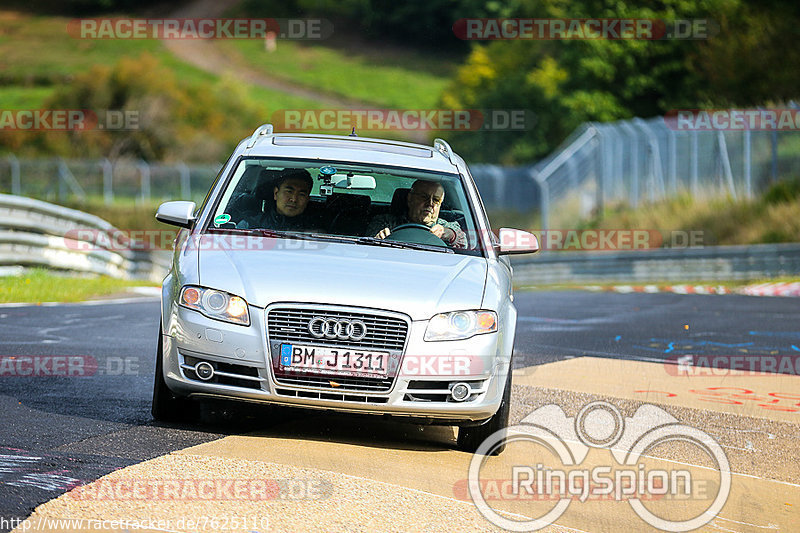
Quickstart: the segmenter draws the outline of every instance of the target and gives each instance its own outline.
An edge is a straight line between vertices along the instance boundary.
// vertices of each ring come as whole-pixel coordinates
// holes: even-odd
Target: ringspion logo
[[[638,408],[632,417],[624,417],[617,407],[603,400],[584,405],[575,417],[568,417],[559,405],[546,405],[529,414],[517,425],[496,431],[481,444],[470,462],[468,478],[468,494],[480,513],[494,525],[512,531],[535,531],[552,524],[562,516],[570,505],[595,500],[628,503],[636,515],[652,527],[668,531],[688,531],[699,528],[711,521],[725,505],[731,488],[731,472],[727,456],[716,440],[702,430],[683,424],[663,409],[652,405],[644,405]],[[714,464],[713,469],[699,468],[691,470],[679,463],[671,468],[654,468],[655,461],[647,455],[667,442],[696,448]],[[488,495],[486,487],[497,486],[498,468],[486,469],[491,475],[482,472],[489,454],[499,446],[512,447],[531,453],[531,462],[520,460],[528,455],[516,453],[507,478],[502,481],[503,492]],[[537,519],[515,520],[491,506],[507,499],[525,501],[549,509]],[[608,450],[614,461],[588,462],[587,457],[592,449]],[[678,501],[696,504],[690,508],[676,505]],[[526,509],[525,516],[537,516],[530,511]],[[667,505],[657,506],[653,502],[663,502]]]

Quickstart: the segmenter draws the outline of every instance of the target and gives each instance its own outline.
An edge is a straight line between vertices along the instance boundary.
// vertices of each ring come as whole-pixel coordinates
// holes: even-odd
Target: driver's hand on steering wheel
[[[380,231],[376,234],[375,238],[382,239],[384,239],[390,235],[391,233],[390,229],[387,227]]]
[[[438,224],[434,224],[430,229],[431,233],[440,238],[442,238],[444,233],[445,229],[442,225]]]

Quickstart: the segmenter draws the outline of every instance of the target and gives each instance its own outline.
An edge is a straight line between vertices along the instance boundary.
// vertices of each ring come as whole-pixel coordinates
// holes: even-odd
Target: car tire
[[[462,426],[458,428],[457,446],[459,450],[471,453],[476,453],[483,441],[498,430],[504,430],[503,437],[498,446],[491,450],[490,455],[496,456],[503,452],[505,448],[505,431],[508,425],[511,397],[511,369],[509,368],[504,390],[500,406],[497,412],[483,424],[478,426]]]
[[[151,414],[156,421],[173,422],[183,422],[191,419],[194,411],[192,404],[188,399],[177,397],[168,387],[164,379],[163,364],[163,333],[160,327],[159,332],[155,367],[155,371]]]

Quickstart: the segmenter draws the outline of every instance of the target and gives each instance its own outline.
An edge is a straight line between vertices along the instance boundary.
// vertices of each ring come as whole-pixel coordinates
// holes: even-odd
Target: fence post
[[[621,121],[620,125],[626,132],[630,134],[631,141],[630,146],[630,154],[631,184],[629,196],[629,200],[631,207],[635,208],[638,207],[639,193],[639,187],[638,148],[638,142],[636,131],[628,121]]]
[[[676,132],[670,128],[667,128],[669,172],[669,186],[670,194],[675,195],[677,190],[677,143]]]
[[[141,195],[140,199],[142,203],[148,202],[150,198],[150,167],[145,161],[141,160],[137,164],[137,168],[139,169],[141,178]]]
[[[58,186],[57,189],[57,201],[61,202],[65,199],[66,195],[65,177],[64,174],[63,162],[60,158],[57,163]]]
[[[698,134],[696,130],[692,130],[690,133],[690,184],[692,196],[696,198],[698,194]]]
[[[771,183],[775,183],[778,178],[778,156],[777,152],[778,138],[778,133],[774,128],[771,132]]]
[[[728,185],[731,196],[736,200],[737,196],[734,184],[727,146],[724,134],[721,130],[717,130],[717,139],[718,151],[724,175]]]
[[[547,230],[549,226],[549,187],[546,180],[541,180],[538,171],[531,169],[531,176],[539,186],[540,190],[540,203],[541,225],[541,230]]]
[[[100,162],[103,174],[103,189],[104,203],[109,206],[113,201],[113,166],[107,157]]]
[[[662,171],[663,167],[659,148],[658,144],[658,140],[648,124],[641,119],[637,118],[634,121],[635,126],[641,130],[647,140],[648,152],[649,157],[648,160],[648,195],[650,202],[655,202],[656,198],[656,187],[658,182],[662,200],[666,195]]]
[[[181,198],[187,201],[191,199],[191,194],[190,171],[187,165],[183,162],[178,163],[178,169],[180,174],[181,192]]]
[[[752,198],[752,178],[751,174],[752,170],[751,163],[751,131],[747,128],[743,130],[743,169],[745,185],[745,194],[747,198]]]
[[[615,190],[618,191],[618,198],[624,198],[625,194],[624,180],[623,176],[624,168],[623,162],[624,146],[623,133],[619,131],[618,127],[614,125],[615,145],[615,167],[614,171],[615,177]]]
[[[80,201],[85,201],[85,193],[65,162],[62,158],[58,158],[57,166],[58,168],[58,197],[59,201],[65,199],[67,195],[66,189],[69,187],[73,195],[77,196]]]
[[[6,159],[7,159],[10,168],[11,178],[11,190],[12,194],[17,195],[21,195],[20,165],[18,160],[15,155],[9,154]]]
[[[595,129],[598,134],[592,141],[595,154],[595,173],[597,190],[595,211],[599,219],[603,219],[603,211],[605,191],[607,184],[608,177],[606,157],[606,151],[607,140],[601,126],[595,125]]]

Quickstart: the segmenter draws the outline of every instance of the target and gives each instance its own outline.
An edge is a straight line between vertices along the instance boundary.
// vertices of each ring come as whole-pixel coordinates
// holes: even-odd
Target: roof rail
[[[273,124],[263,124],[255,130],[250,139],[247,146],[248,149],[252,148],[258,140],[260,136],[273,135]]]
[[[444,140],[440,138],[436,138],[434,141],[434,147],[448,157],[449,161],[455,165],[456,163],[453,151],[449,144]]]

